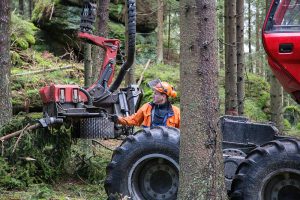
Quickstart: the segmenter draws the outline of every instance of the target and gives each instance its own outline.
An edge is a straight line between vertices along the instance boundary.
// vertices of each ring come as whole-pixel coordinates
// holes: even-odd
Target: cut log
[[[60,70],[64,70],[69,69],[76,68],[76,66],[63,66],[65,67],[61,67],[55,68],[45,69],[34,71],[28,72],[17,74],[11,75],[14,76],[21,76],[33,74],[39,74],[47,72],[51,72]]]

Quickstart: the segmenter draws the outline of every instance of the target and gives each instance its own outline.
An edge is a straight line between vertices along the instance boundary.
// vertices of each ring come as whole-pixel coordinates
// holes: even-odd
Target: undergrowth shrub
[[[18,137],[3,141],[1,150],[2,154],[0,161],[1,169],[0,186],[8,188],[22,188],[34,183],[53,183],[65,172],[65,168],[70,156],[71,138],[69,130],[63,126],[53,129],[37,129],[29,133],[25,131]],[[14,131],[19,130],[31,123],[35,121],[31,118],[22,116],[14,118],[10,123],[0,128],[0,135],[2,136]]]
[[[286,130],[290,130],[292,127],[290,123],[287,119],[284,119],[283,121],[284,129]]]
[[[7,189],[25,188],[31,184],[38,184],[42,183],[51,184],[56,182],[62,178],[60,177],[81,178],[79,179],[94,184],[99,184],[103,183],[105,176],[105,169],[110,159],[111,154],[107,152],[90,155],[86,155],[82,148],[77,148],[76,140],[71,137],[71,127],[60,126],[55,128],[44,129],[40,128],[30,132],[24,132],[18,137],[3,141],[0,152],[1,153],[0,158],[0,187],[3,187]],[[17,130],[21,130],[29,124],[35,123],[35,120],[41,117],[40,115],[32,117],[25,116],[22,113],[15,117],[7,124],[0,129],[0,137],[9,133],[15,132]]]
[[[77,164],[75,171],[76,175],[84,179],[90,183],[95,184],[102,184],[104,179],[105,179],[106,174],[105,167],[103,166],[107,166],[108,162],[109,161],[102,158],[104,157],[98,156],[93,156],[89,157],[89,158],[81,154],[76,153],[75,161]]]
[[[17,15],[13,13],[12,13],[11,17],[12,25],[11,30],[12,28],[11,35],[11,42],[13,47],[17,47],[22,49],[24,50],[28,48],[36,42],[34,37],[35,33],[38,29],[39,28],[35,27],[33,23],[27,21],[22,19]]]
[[[283,114],[285,119],[287,119],[290,124],[294,126],[296,125],[298,126],[297,124],[300,118],[300,111],[299,107],[295,105],[290,105],[292,106],[286,106],[283,110]]]

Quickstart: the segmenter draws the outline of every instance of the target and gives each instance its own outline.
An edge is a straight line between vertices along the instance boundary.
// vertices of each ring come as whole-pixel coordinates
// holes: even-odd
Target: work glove
[[[118,115],[114,114],[112,116],[111,114],[111,118],[110,116],[112,122],[117,123],[118,123],[118,117],[119,119]]]

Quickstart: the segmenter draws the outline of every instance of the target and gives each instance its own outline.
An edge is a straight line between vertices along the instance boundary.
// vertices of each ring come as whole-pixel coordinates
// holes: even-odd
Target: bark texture
[[[20,16],[24,17],[24,0],[19,0],[19,12]]]
[[[84,83],[85,87],[87,87],[91,85],[92,85],[92,65],[91,50],[91,48],[92,50],[91,45],[86,43],[85,45],[84,43]]]
[[[237,94],[237,70],[236,37],[236,1],[225,1],[225,7],[227,18],[226,16],[225,20],[229,20],[224,24],[228,25],[227,30],[225,34],[229,34],[224,38],[228,40],[226,41],[225,42],[228,48],[224,49],[228,52],[225,54],[227,57],[225,60],[225,113],[229,115],[237,115],[238,111]]]
[[[1,0],[0,3],[0,127],[4,124],[9,121],[12,115],[11,95],[10,86],[10,54],[9,56],[10,48],[10,33],[9,28],[10,30],[10,6],[11,2],[8,0]]]
[[[225,12],[224,7],[224,3],[218,3],[218,9],[217,7],[218,13],[218,34],[217,34],[219,38],[218,46],[219,52],[219,56],[218,54],[219,60],[219,68],[224,68],[224,57],[225,59],[224,51],[225,53],[224,48],[225,32],[226,28],[224,24],[224,17]]]
[[[238,110],[238,114],[240,115],[244,115],[244,100],[245,96],[244,71],[244,23],[244,0],[236,0],[236,12],[237,16],[236,21],[237,26],[236,27],[236,37],[237,43],[236,48],[237,46],[237,92]]]
[[[33,0],[29,0],[28,3],[29,17],[29,19],[32,19],[33,3]]]
[[[108,28],[109,12],[108,8],[110,0],[99,0],[97,3],[97,9],[96,28],[96,33],[94,34],[104,37],[108,37]],[[91,78],[93,83],[98,77],[101,70],[102,64],[103,62],[104,52],[102,48],[96,46],[92,46],[92,72],[91,74],[92,78]]]
[[[163,0],[157,0],[158,7],[157,16],[157,25],[158,23],[157,30],[157,63],[159,63],[163,62],[163,36],[164,18],[163,20],[164,14],[164,4]]]
[[[256,66],[256,70],[257,74],[262,75],[264,74],[264,71],[262,63],[260,57],[261,59],[261,35],[262,19],[260,5],[261,7],[261,2],[260,0],[256,0],[256,10],[257,8],[255,15],[255,20],[256,28],[255,33],[256,35],[255,40],[256,46],[255,44],[256,54],[255,60]]]
[[[180,2],[181,54],[181,67],[180,71],[181,91],[181,117],[182,115],[181,128],[180,157],[180,182],[178,200],[219,199],[226,199],[224,190],[223,161],[221,150],[221,137],[219,127],[217,126],[219,105],[217,81],[218,77],[218,73],[216,27],[216,8],[214,0],[186,0]]]
[[[271,121],[275,123],[277,128],[279,129],[280,133],[282,133],[284,127],[283,124],[283,104],[282,99],[283,95],[283,91],[282,87],[276,78],[273,74],[271,74],[270,79],[270,95],[271,101],[270,99],[271,113]]]
[[[252,0],[248,0],[248,51],[249,67],[249,72],[255,73],[253,72],[256,70],[254,70],[252,58],[252,30],[251,25],[252,27],[252,15],[251,6]]]

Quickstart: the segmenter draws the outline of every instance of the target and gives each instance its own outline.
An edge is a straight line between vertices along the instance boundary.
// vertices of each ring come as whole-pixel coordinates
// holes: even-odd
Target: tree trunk
[[[227,17],[224,19],[229,21],[224,23],[229,25],[228,26],[228,31],[225,33],[229,35],[225,37],[229,41],[226,41],[227,46],[228,47],[225,49],[229,51],[225,55],[229,57],[225,59],[225,113],[231,115],[237,115],[238,113],[237,94],[237,65],[236,42],[236,1],[226,1],[227,6],[226,4]]]
[[[12,115],[11,93],[10,88],[10,53],[9,55],[10,49],[10,14],[11,16],[10,9],[10,4],[11,4],[10,0],[1,0],[0,3],[0,59],[0,92],[1,96],[0,101],[0,127],[9,121],[12,116]]]
[[[205,1],[199,0],[181,0],[180,7],[181,49],[180,76],[181,88],[181,112],[182,110],[180,153],[180,180],[178,198],[179,200],[196,199],[203,199],[207,200],[216,199],[226,199],[224,184],[223,167],[223,161],[221,147],[222,140],[219,128],[217,125],[219,115],[218,114],[218,88],[217,84],[218,76],[218,72],[216,34],[216,8],[214,0]]]
[[[33,0],[29,0],[28,3],[29,17],[30,21],[32,18],[33,4]]]
[[[225,58],[224,67],[226,67],[226,64],[227,66],[229,55],[228,57],[229,48],[228,50],[229,46],[227,43],[229,41],[228,36],[229,38],[229,27],[228,29],[229,23],[228,8],[228,4],[226,0],[224,2],[224,39],[225,45],[223,46],[225,46],[224,50],[225,48]]]
[[[249,64],[249,72],[250,72],[254,73],[255,71],[253,66],[252,55],[252,49],[251,34],[252,30],[251,28],[252,24],[251,21],[252,17],[251,6],[251,1],[253,0],[248,0],[248,52],[249,56],[248,54]]]
[[[167,56],[167,60],[170,61],[170,51],[171,35],[171,4],[172,3],[168,2],[169,6],[168,17],[168,43]]]
[[[224,24],[224,13],[225,15],[224,3],[218,2],[218,34],[219,40],[218,45],[219,53],[218,58],[219,56],[219,68],[224,68],[224,39],[225,41],[224,36],[224,26],[226,31],[226,28]]]
[[[163,25],[164,19],[163,21],[164,11],[164,4],[163,0],[157,0],[158,9],[157,12],[157,25],[158,23],[157,30],[157,63],[159,63],[163,62],[163,27],[164,29]]]
[[[276,78],[272,73],[270,76],[270,95],[271,101],[270,99],[271,113],[271,121],[275,123],[281,134],[284,128],[283,125],[283,103],[282,99],[283,95],[283,90],[280,84]]]
[[[256,0],[256,12],[255,16],[256,26],[256,39],[255,37],[256,43],[256,54],[255,59],[257,75],[258,74],[262,76],[264,72],[263,73],[263,68],[262,63],[260,58],[261,58],[261,24],[261,15],[260,13],[261,9],[261,5],[260,0]]]
[[[245,96],[244,75],[244,0],[236,0],[237,22],[236,30],[237,32],[237,90],[238,110],[238,114],[240,115],[244,115],[244,100]]]
[[[125,78],[125,86],[128,86],[132,84],[135,84],[136,81],[135,80],[134,74],[135,68],[135,63],[133,63],[133,64],[127,72]],[[126,55],[128,55],[128,18],[127,14],[128,16],[127,7],[127,1],[125,0],[126,9],[125,16],[125,43]],[[134,57],[135,59],[135,56]]]
[[[92,66],[91,49],[91,45],[86,43],[85,45],[84,43],[84,83],[85,87],[91,86],[92,84]]]
[[[24,17],[24,0],[19,0],[19,13],[21,17]]]
[[[99,0],[97,3],[97,9],[96,28],[96,33],[94,34],[104,37],[108,37],[108,29],[109,11],[108,13],[109,0]],[[92,69],[92,82],[96,81],[98,77],[101,70],[102,65],[104,56],[104,52],[103,49],[93,45],[92,50],[92,60],[93,64]]]
[[[270,96],[271,116],[271,121],[275,123],[281,134],[283,133],[284,126],[283,125],[283,99],[282,101],[283,95],[283,91],[282,87],[278,81],[272,73],[270,73]],[[266,15],[270,6],[271,0],[267,0],[266,3]]]

